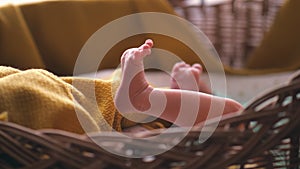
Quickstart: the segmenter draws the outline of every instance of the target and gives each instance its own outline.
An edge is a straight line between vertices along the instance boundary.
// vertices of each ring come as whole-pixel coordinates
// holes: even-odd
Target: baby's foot
[[[151,49],[153,45],[152,40],[146,40],[144,44],[137,48],[133,48],[126,50],[123,54],[121,58],[121,63],[122,73],[121,82],[114,99],[115,105],[119,112],[126,113],[142,111],[147,110],[150,106],[148,99],[150,94],[153,89],[148,83],[145,78],[143,60],[144,57],[151,54]]]
[[[211,92],[204,82],[201,79],[200,81],[200,76],[202,73],[202,66],[199,64],[193,64],[191,67],[190,65],[185,63],[186,62],[180,62],[175,64],[172,70],[171,79],[171,83],[170,87],[173,89],[178,89],[195,91],[199,91],[207,93],[211,93]]]

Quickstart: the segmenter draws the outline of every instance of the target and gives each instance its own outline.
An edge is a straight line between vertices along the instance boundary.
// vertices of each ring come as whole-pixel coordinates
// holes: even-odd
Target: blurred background
[[[169,0],[177,13],[188,20],[199,28],[211,41],[219,54],[223,63],[236,68],[241,68],[245,66],[245,63],[253,51],[259,44],[273,22],[278,10],[283,4],[285,0]]]

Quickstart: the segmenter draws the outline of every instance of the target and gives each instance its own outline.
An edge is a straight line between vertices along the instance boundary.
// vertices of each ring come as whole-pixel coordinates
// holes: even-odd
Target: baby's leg
[[[129,49],[123,54],[121,59],[122,69],[122,75],[121,82],[114,99],[116,107],[121,113],[134,112],[144,113],[167,120],[181,126],[187,126],[196,125],[203,122],[208,118],[212,118],[239,111],[242,107],[240,104],[232,100],[198,92],[184,90],[151,88],[145,79],[143,64],[143,58],[151,53],[151,48],[153,44],[152,40],[147,40],[143,45],[138,48]],[[210,111],[212,107],[213,111]]]
[[[199,64],[193,64],[191,67],[190,65],[185,63],[186,62],[180,62],[175,64],[172,70],[171,78],[171,82],[170,87],[173,89],[180,89],[185,90],[198,91],[206,93],[211,93],[211,91],[209,87],[200,79],[200,75],[202,74],[202,66]]]

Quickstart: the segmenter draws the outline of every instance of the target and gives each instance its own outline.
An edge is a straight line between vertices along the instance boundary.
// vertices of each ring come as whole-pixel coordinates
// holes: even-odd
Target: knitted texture
[[[110,131],[114,129],[120,132],[122,117],[116,110],[114,106],[112,94],[112,84],[110,80],[91,79],[75,77],[58,77],[45,70],[39,69],[30,69],[23,71],[18,70],[10,67],[0,66],[0,114],[2,113],[2,120],[7,120],[34,129],[42,129],[46,128],[59,129],[77,133],[104,131]],[[7,119],[3,117],[7,115]]]

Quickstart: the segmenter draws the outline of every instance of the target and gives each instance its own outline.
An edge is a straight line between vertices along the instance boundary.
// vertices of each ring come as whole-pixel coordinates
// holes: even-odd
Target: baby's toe
[[[179,62],[174,65],[172,71],[174,73],[176,73],[182,70],[182,68],[187,68],[189,65],[182,61],[183,62]]]
[[[201,73],[199,69],[191,68],[190,71],[195,77],[199,77],[200,73]]]
[[[142,58],[146,56],[151,54],[151,49],[152,45],[150,43],[150,45],[146,43],[142,45],[137,49],[139,50],[135,51],[134,55],[137,57]]]
[[[192,67],[198,70],[199,70],[200,74],[203,70],[203,69],[201,65],[197,63],[196,63],[192,65]]]
[[[147,44],[151,49],[153,46],[153,41],[151,39],[147,39],[145,42],[145,44]]]

